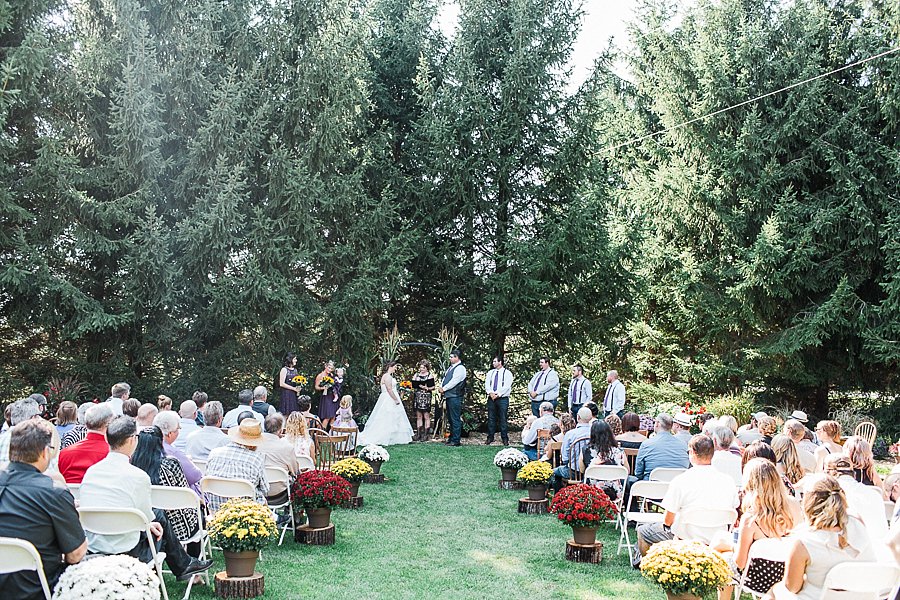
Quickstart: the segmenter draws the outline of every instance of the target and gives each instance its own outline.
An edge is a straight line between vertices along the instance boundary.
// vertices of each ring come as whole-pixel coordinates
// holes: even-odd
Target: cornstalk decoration
[[[378,368],[391,361],[397,361],[399,357],[399,347],[401,342],[401,338],[396,322],[392,330],[385,330],[380,342],[380,348],[382,363]]]
[[[449,362],[450,352],[457,347],[458,339],[458,335],[453,329],[449,330],[443,325],[436,340],[440,345],[438,361],[441,373],[445,372],[449,367]]]

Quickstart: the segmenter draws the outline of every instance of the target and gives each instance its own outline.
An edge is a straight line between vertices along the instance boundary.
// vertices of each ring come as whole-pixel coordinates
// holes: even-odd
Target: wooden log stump
[[[328,527],[315,529],[311,528],[307,525],[300,526],[295,529],[295,541],[299,543],[310,545],[333,545],[335,542],[335,527],[332,522]]]
[[[547,514],[548,512],[549,501],[545,498],[540,500],[531,500],[527,498],[523,498],[519,500],[518,511],[520,513],[532,515],[539,514]]]
[[[238,577],[232,578],[227,576],[226,571],[216,573],[214,580],[214,592],[217,597],[224,598],[252,598],[264,595],[264,575],[256,571],[251,577]]]
[[[349,501],[342,503],[341,507],[347,509],[357,509],[363,506],[363,496],[352,496]]]
[[[570,561],[583,563],[600,564],[602,559],[603,542],[597,542],[590,545],[576,544],[572,538],[566,542],[565,558]]]
[[[500,480],[498,482],[498,489],[505,490],[519,490],[524,489],[523,483],[513,480],[514,481]]]
[[[370,474],[364,477],[364,483],[376,484],[385,483],[385,478],[384,474],[379,473],[375,474]]]

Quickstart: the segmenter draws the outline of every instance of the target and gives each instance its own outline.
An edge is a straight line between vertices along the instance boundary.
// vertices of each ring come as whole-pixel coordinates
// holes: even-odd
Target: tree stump
[[[520,513],[532,515],[541,514],[547,514],[548,512],[549,501],[545,498],[540,500],[531,500],[527,498],[523,498],[519,500],[518,511]]]
[[[251,577],[238,577],[234,578],[228,577],[225,571],[216,573],[214,580],[214,591],[216,596],[222,598],[252,598],[264,595],[264,575],[256,571]]]
[[[498,482],[498,488],[502,490],[519,490],[524,489],[523,483],[513,480],[514,481],[500,480]]]
[[[375,474],[370,474],[364,477],[364,483],[379,484],[385,482],[385,478],[384,474],[379,473]]]
[[[295,529],[295,541],[299,543],[310,545],[333,545],[335,542],[335,527],[332,522],[328,527],[315,529],[311,528],[307,525],[300,526]]]
[[[363,496],[352,496],[349,501],[342,503],[341,507],[347,509],[357,509],[363,506]]]
[[[602,559],[603,542],[597,542],[590,545],[576,544],[573,539],[566,542],[565,558],[570,561],[583,563],[600,564]]]

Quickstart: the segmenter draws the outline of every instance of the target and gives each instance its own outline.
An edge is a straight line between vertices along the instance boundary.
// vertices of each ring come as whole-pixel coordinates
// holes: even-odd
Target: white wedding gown
[[[359,434],[357,443],[361,445],[376,444],[383,446],[401,444],[408,444],[412,441],[413,430],[402,404],[397,404],[388,392],[386,386],[381,384],[381,393],[371,414],[365,424],[364,430]],[[400,398],[396,380],[390,376],[390,383],[396,397]]]

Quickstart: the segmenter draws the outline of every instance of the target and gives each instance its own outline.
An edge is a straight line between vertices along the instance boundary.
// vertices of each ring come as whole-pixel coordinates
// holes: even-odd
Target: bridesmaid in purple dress
[[[290,352],[284,357],[283,366],[279,374],[280,404],[280,411],[282,415],[289,415],[293,412],[298,410],[298,403],[297,398],[301,388],[292,383],[292,379],[298,374],[296,368],[297,359],[294,353]]]
[[[318,410],[318,415],[322,424],[322,428],[327,431],[330,424],[336,415],[338,407],[338,397],[333,383],[326,385],[323,384],[323,380],[326,376],[334,381],[334,362],[330,360],[324,364],[324,369],[320,374],[316,376],[314,385],[315,391],[320,394]]]

